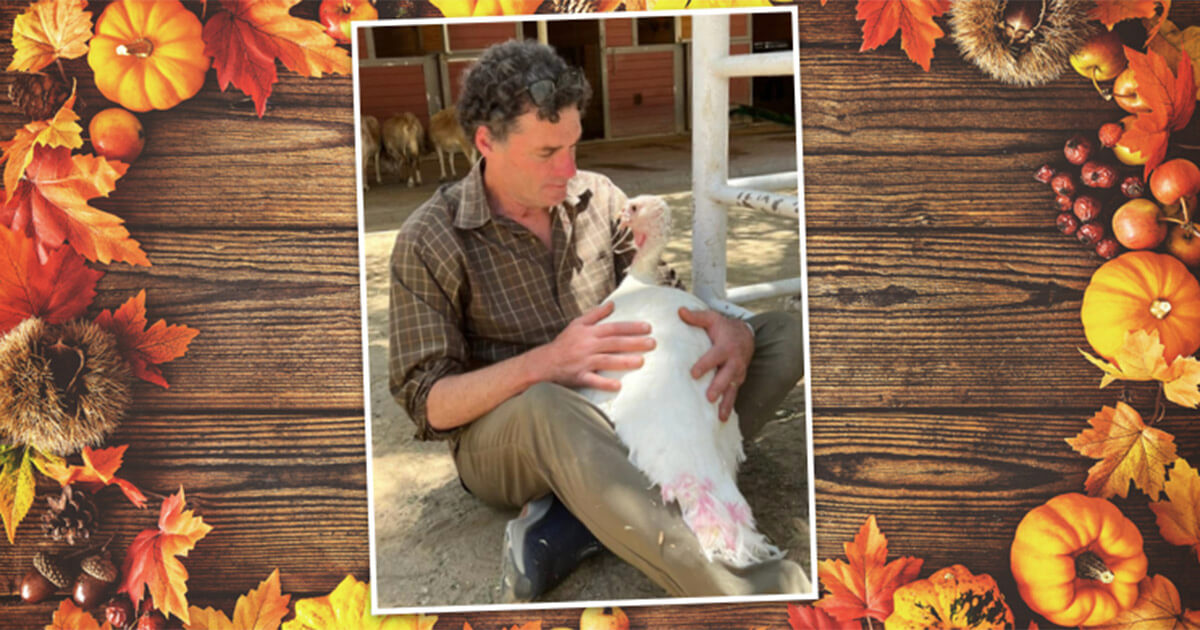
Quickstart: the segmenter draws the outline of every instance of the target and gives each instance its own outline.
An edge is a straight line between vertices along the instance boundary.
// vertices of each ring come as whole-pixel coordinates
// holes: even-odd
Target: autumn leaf
[[[900,558],[886,564],[887,540],[877,527],[875,517],[870,515],[851,543],[843,543],[849,563],[838,560],[823,560],[819,566],[819,582],[830,594],[814,604],[840,621],[850,621],[870,617],[883,622],[893,610],[892,595],[897,588],[916,579],[924,560],[911,557]]]
[[[1100,21],[1111,31],[1118,22],[1128,19],[1147,18],[1157,18],[1156,24],[1160,25],[1165,21],[1170,8],[1170,0],[1095,0],[1095,5],[1089,13],[1089,18]],[[1158,31],[1157,26],[1148,28],[1147,39],[1152,39]],[[1162,13],[1158,14],[1161,6]]]
[[[1185,612],[1182,607],[1177,589],[1169,579],[1159,574],[1145,579],[1139,584],[1139,597],[1131,608],[1118,613],[1116,617],[1104,624],[1088,627],[1088,630],[1200,630],[1200,612],[1189,610]]]
[[[269,577],[248,593],[239,597],[235,605],[234,617],[231,621],[223,612],[210,608],[201,609],[194,606],[190,608],[191,621],[188,626],[189,630],[277,630],[283,619],[289,612],[288,603],[291,596],[281,594],[279,572],[277,568]]]
[[[28,10],[15,18],[13,25],[13,35],[12,40],[15,51],[13,60],[7,68],[7,71],[36,72],[58,59],[75,59],[87,53],[89,40],[92,34],[91,13],[83,10],[87,4],[86,0],[43,0],[33,4]]]
[[[1193,73],[1193,82],[1198,86],[1196,98],[1200,100],[1200,63],[1196,63],[1200,58],[1200,26],[1193,25],[1181,30],[1172,22],[1164,19],[1158,36],[1149,43],[1149,49],[1162,56],[1167,62],[1169,66],[1178,66],[1182,54],[1189,56]]]
[[[1160,343],[1158,331],[1135,330],[1127,332],[1122,345],[1118,350],[1111,364],[1080,349],[1081,354],[1090,362],[1105,372],[1099,387],[1104,388],[1116,380],[1144,381],[1158,380],[1164,383],[1164,393],[1168,400],[1184,406],[1195,408],[1200,405],[1200,362],[1193,357],[1176,357],[1169,366],[1164,359],[1164,346]]]
[[[1200,475],[1183,458],[1175,459],[1169,478],[1163,487],[1168,500],[1159,502],[1150,502],[1150,507],[1156,514],[1156,521],[1164,539],[1172,544],[1191,546],[1200,561]]]
[[[861,622],[857,620],[845,621],[838,621],[823,610],[810,606],[797,606],[793,604],[787,604],[789,626],[794,630],[861,630]]]
[[[187,571],[176,556],[184,557],[212,528],[190,510],[184,511],[185,497],[182,486],[177,494],[169,496],[163,501],[157,529],[142,530],[128,547],[121,573],[124,577],[118,592],[128,594],[136,610],[148,588],[154,607],[168,616],[174,614],[185,622],[189,623],[189,612],[186,596]]]
[[[0,162],[5,162],[4,178],[5,200],[10,199],[17,189],[18,184],[33,160],[33,149],[37,146],[77,148],[83,145],[82,128],[77,122],[80,118],[73,110],[76,94],[73,88],[72,93],[51,119],[45,120],[33,121],[17,131],[12,140],[0,144],[0,148],[3,152]]]
[[[541,620],[536,620],[525,623],[519,626],[515,625],[505,630],[541,630],[541,626],[542,624]]]
[[[888,42],[899,29],[901,36],[901,46],[911,59],[928,72],[933,54],[934,42],[945,34],[932,19],[948,11],[950,0],[858,0],[856,19],[864,21],[862,51],[874,49]]]
[[[1164,160],[1171,131],[1186,127],[1194,111],[1196,86],[1190,56],[1181,54],[1176,73],[1172,73],[1164,58],[1152,50],[1144,54],[1125,46],[1125,53],[1138,87],[1138,93],[1151,109],[1147,112],[1138,113],[1132,123],[1128,124],[1122,136],[1122,143],[1131,150],[1147,158],[1143,174],[1148,180],[1150,173]]]
[[[14,543],[17,526],[24,518],[33,504],[35,493],[35,483],[33,471],[32,449],[28,447],[6,446],[0,448],[0,512],[9,542]]]
[[[532,14],[541,5],[541,0],[431,0],[431,3],[441,11],[445,17],[464,17]]]
[[[348,74],[351,68],[350,56],[317,22],[291,16],[287,11],[300,0],[222,0],[223,10],[216,13],[205,24],[202,35],[205,42],[205,54],[213,57],[220,89],[224,90],[231,84],[253,98],[259,118],[264,115],[267,100],[277,79],[275,63],[277,58],[289,69],[302,75],[315,78],[325,73]]]
[[[165,388],[169,387],[160,370],[155,366],[185,355],[189,343],[200,332],[184,325],[168,325],[161,319],[148,328],[145,307],[145,290],[140,290],[137,296],[128,300],[114,312],[105,309],[96,318],[95,323],[116,337],[121,354],[129,364],[135,376]]]
[[[106,621],[102,626],[89,614],[75,605],[71,598],[62,601],[54,613],[50,625],[45,626],[45,630],[112,630],[111,625]]]
[[[395,615],[383,617],[370,615],[370,599],[369,584],[358,581],[348,574],[332,592],[324,596],[297,600],[295,604],[295,618],[283,624],[282,630],[325,630],[331,628],[342,630],[432,630],[437,620],[437,616],[415,615]]]
[[[1130,480],[1152,499],[1157,499],[1162,489],[1166,473],[1165,467],[1176,459],[1176,448],[1173,435],[1145,425],[1139,413],[1126,403],[1118,401],[1116,408],[1105,406],[1088,421],[1092,427],[1065,441],[1074,449],[1085,456],[1101,460],[1090,468],[1085,487],[1089,495],[1107,498],[1117,495],[1126,498]]]
[[[123,455],[129,445],[122,445],[94,451],[91,447],[85,446],[82,451],[83,466],[72,465],[68,467],[65,462],[49,465],[42,471],[65,487],[74,483],[91,492],[115,483],[135,507],[144,508],[146,504],[146,498],[140,490],[127,480],[116,477],[115,474],[122,464]]]
[[[60,248],[49,253],[44,264],[38,261],[36,243],[26,235],[0,226],[0,335],[4,334],[28,317],[35,316],[53,324],[59,324],[83,315],[95,296],[95,286],[104,273],[87,267],[82,257],[69,248]]]

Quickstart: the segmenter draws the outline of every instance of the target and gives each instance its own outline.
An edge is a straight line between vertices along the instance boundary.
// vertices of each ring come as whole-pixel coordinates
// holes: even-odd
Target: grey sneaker
[[[603,547],[581,522],[572,515],[552,493],[526,504],[518,516],[507,523],[502,552],[500,603],[530,602],[555,586],[580,564],[582,560],[600,551]]]

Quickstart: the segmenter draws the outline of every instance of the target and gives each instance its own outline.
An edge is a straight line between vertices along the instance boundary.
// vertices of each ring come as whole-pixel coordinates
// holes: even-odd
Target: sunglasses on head
[[[544,79],[533,82],[527,86],[527,90],[533,103],[540,109],[544,108],[553,104],[553,97],[558,91],[578,84],[581,79],[581,75],[577,69],[571,68],[561,74],[556,80]]]

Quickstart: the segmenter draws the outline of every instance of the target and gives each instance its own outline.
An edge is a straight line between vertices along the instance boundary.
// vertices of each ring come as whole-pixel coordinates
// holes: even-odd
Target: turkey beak
[[[625,205],[619,214],[618,227],[620,229],[631,229],[632,213],[632,205]]]

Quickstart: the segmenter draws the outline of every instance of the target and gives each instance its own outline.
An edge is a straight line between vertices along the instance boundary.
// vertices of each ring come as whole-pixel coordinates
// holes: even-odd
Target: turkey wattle
[[[716,558],[732,566],[743,567],[784,555],[757,530],[748,504],[736,485],[736,468],[745,457],[736,412],[725,423],[719,420],[717,404],[707,401],[706,392],[714,373],[693,380],[689,370],[712,345],[707,333],[680,320],[678,308],[704,309],[708,306],[688,292],[655,284],[656,268],[670,235],[669,206],[658,196],[640,196],[631,200],[622,212],[621,223],[632,230],[638,251],[624,280],[607,299],[614,302],[614,310],[606,322],[639,321],[650,322],[657,347],[644,355],[644,365],[637,370],[603,373],[622,382],[618,392],[583,389],[581,393],[606,413],[629,452],[630,461],[660,488],[664,502],[678,501],[684,520],[697,537],[708,560]]]

